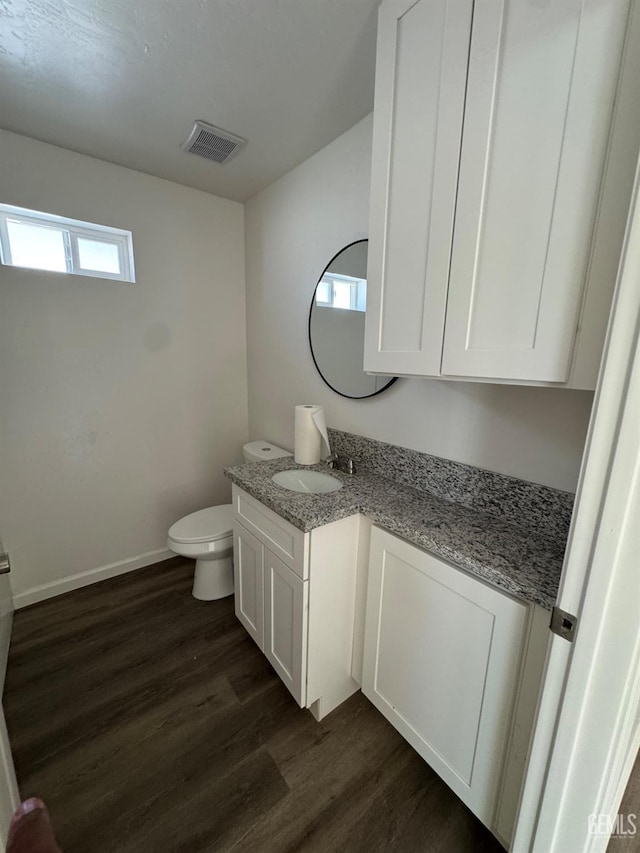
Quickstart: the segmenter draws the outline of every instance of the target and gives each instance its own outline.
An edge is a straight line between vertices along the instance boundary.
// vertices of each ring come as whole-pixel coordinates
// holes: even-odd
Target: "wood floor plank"
[[[388,851],[415,849],[406,845],[404,839],[410,835],[416,812],[426,811],[429,805],[425,800],[431,796],[433,788],[443,784],[415,752],[399,747],[362,782],[363,787],[358,798],[353,798],[355,807],[341,819],[342,826],[334,831],[334,845],[336,849],[348,850],[352,853],[363,853],[376,848]]]
[[[219,773],[215,766],[209,767],[197,786],[192,786],[185,797],[181,797],[175,812],[168,814],[162,802],[158,801],[146,812],[144,824],[139,824],[139,829],[130,826],[128,842],[119,849],[120,853],[137,853],[141,850],[166,850],[175,853],[194,853],[198,851],[225,851],[230,849],[260,815],[272,808],[288,793],[289,789],[267,751],[259,748],[243,761],[235,765],[225,774]]]
[[[16,613],[6,683],[4,704],[22,795],[36,794],[46,799],[65,853],[196,853],[200,851],[344,853],[468,853],[501,851],[500,845],[361,694],[356,694],[320,724],[297,705],[234,615],[232,599],[200,603],[191,596],[193,564],[172,560],[44,602]]]
[[[227,663],[225,671],[230,684],[240,702],[244,702],[278,683],[278,676],[273,669],[263,654],[244,655],[240,661]]]
[[[70,796],[90,796],[94,788],[102,785],[102,777],[106,773],[126,781],[132,764],[149,739],[164,743],[167,732],[174,732],[182,725],[188,732],[194,712],[213,717],[223,708],[238,705],[237,700],[226,679],[221,677],[203,687],[197,686],[182,692],[177,702],[173,696],[168,700],[159,700],[143,714],[123,717],[109,725],[104,724],[89,737],[77,741],[63,753],[59,750],[52,755],[41,757],[23,778],[23,792],[28,795],[37,793],[47,782],[51,763],[55,762],[59,779],[54,795],[53,806],[59,801],[66,803]],[[51,737],[55,741],[55,731]],[[84,808],[78,803],[78,809]]]

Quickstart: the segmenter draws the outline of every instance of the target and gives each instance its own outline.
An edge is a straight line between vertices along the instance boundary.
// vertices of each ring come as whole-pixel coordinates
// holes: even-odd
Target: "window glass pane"
[[[87,238],[78,237],[77,241],[79,261],[82,269],[117,274],[121,272],[118,246],[114,244],[101,241],[92,240]]]
[[[360,280],[357,285],[356,306],[356,310],[363,312],[366,311],[366,296],[367,280]]]
[[[17,222],[7,219],[7,229],[13,265],[18,266],[44,270],[66,272],[67,268],[66,264],[63,231],[30,223]]]
[[[317,285],[316,294],[316,302],[325,305],[330,304],[331,300],[331,287],[330,283],[322,279]]]
[[[334,289],[334,293],[333,306],[339,308],[347,309],[351,308],[351,298],[352,288],[350,284],[346,282],[334,281],[333,287]]]

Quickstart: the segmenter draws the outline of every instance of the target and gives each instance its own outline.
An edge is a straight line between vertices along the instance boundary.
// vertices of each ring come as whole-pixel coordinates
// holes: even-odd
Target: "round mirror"
[[[363,371],[364,333],[367,280],[367,256],[368,240],[359,240],[345,247],[333,257],[323,272],[316,286],[311,304],[309,319],[309,336],[310,346],[315,365],[326,384],[342,396],[357,399],[373,396],[382,392],[396,381],[397,377],[392,378],[369,375]]]

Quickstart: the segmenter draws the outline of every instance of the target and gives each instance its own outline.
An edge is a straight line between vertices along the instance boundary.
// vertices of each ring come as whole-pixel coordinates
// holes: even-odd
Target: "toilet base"
[[[234,590],[233,557],[232,552],[226,555],[212,559],[205,559],[201,558],[196,560],[192,594],[197,600],[208,601],[224,598],[233,594]]]

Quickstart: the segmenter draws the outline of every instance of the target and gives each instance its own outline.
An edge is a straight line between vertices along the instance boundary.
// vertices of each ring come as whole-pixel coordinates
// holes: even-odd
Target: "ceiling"
[[[245,200],[316,152],[372,111],[377,0],[0,0],[0,127],[18,133],[232,199]],[[226,166],[213,163],[179,149],[195,119],[202,119],[247,139],[248,143]]]

